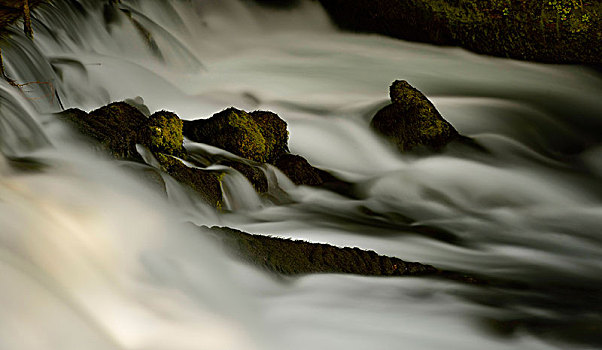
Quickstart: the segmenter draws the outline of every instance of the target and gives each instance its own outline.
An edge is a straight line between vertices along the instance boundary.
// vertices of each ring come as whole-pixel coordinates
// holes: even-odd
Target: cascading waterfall
[[[601,203],[602,80],[597,72],[583,67],[544,65],[480,56],[455,48],[445,48],[336,31],[316,2],[300,1],[296,8],[275,9],[240,0],[122,1],[119,10],[102,1],[58,0],[34,13],[35,42],[16,32],[3,50],[8,74],[20,84],[36,82],[20,92],[4,83],[0,88],[0,272],[1,285],[0,342],[1,349],[296,349],[317,348],[354,349],[403,347],[410,349],[539,349],[600,346],[602,266]],[[139,98],[151,112],[165,108],[185,119],[205,118],[227,107],[273,110],[289,123],[291,151],[357,185],[357,197],[352,199],[326,190],[294,186],[271,167],[266,167],[274,200],[259,198],[245,178],[234,172],[223,182],[231,211],[215,214],[166,176],[167,199],[145,185],[137,176],[136,165],[111,161],[82,147],[82,139],[47,113],[70,107],[92,110],[111,101]],[[252,232],[375,250],[380,253],[517,282],[503,287],[475,287],[424,279],[385,279],[324,275],[278,280],[232,260],[188,222],[200,225],[222,224]],[[384,103],[389,83],[404,78],[425,92],[449,122],[484,146],[488,153],[458,149],[423,157],[399,155],[369,130],[369,120]],[[202,157],[234,157],[224,151],[187,141],[186,148]]]

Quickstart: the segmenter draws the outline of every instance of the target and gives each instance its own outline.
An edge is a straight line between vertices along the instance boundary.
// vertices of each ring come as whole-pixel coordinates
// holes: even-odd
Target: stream
[[[300,1],[292,8],[265,7],[245,0],[122,0],[119,11],[100,0],[59,0],[34,12],[34,42],[16,30],[2,50],[7,74],[23,87],[19,90],[0,81],[0,350],[74,349],[173,350],[204,349],[577,349],[602,348],[602,77],[599,71],[582,66],[539,64],[478,55],[462,49],[401,41],[375,35],[342,32],[333,25],[317,1]],[[225,211],[216,212],[173,180],[167,179],[167,198],[138,178],[139,164],[118,162],[90,149],[83,138],[52,114],[74,106],[88,111],[126,98],[145,105],[151,112],[166,109],[186,120],[206,118],[228,107],[273,111],[288,123],[290,151],[308,159],[310,163],[354,184],[354,198],[323,189],[294,185],[273,167],[271,184],[287,195],[281,201],[260,197],[240,174],[229,174],[224,181]],[[253,233],[373,250],[380,254],[513,282],[506,285],[477,286],[426,278],[379,278],[329,274],[279,278],[232,258],[191,224],[229,226]],[[483,146],[488,152],[456,147],[430,155],[400,154],[369,128],[371,117],[388,102],[388,87],[395,79],[404,79],[423,92],[454,127]],[[186,140],[185,145],[190,152],[225,152]]]

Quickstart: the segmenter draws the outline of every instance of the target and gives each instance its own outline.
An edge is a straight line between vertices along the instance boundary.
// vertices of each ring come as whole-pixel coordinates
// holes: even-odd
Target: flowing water
[[[102,1],[60,0],[35,12],[33,43],[16,32],[3,48],[8,75],[23,85],[21,93],[3,82],[0,89],[0,349],[28,349],[514,349],[593,348],[602,347],[602,185],[602,81],[598,72],[584,67],[544,65],[476,55],[457,48],[446,48],[337,31],[316,2],[302,1],[292,8],[263,8],[253,2],[238,0],[124,0],[117,11]],[[151,112],[165,108],[185,119],[206,118],[226,107],[273,110],[289,123],[291,151],[355,184],[353,198],[316,188],[296,187],[271,167],[266,168],[278,201],[259,198],[240,174],[230,173],[223,182],[227,211],[217,214],[166,176],[167,197],[140,179],[141,165],[114,161],[89,149],[83,139],[50,114],[74,106],[88,110],[125,98],[145,104]],[[224,225],[258,233],[370,249],[388,255],[513,282],[487,287],[416,278],[370,278],[335,274],[279,279],[229,258],[190,222],[200,225]],[[387,102],[388,85],[395,79],[405,79],[425,93],[459,132],[475,138],[488,152],[453,147],[438,155],[400,155],[369,130],[370,117]],[[225,151],[187,141],[186,148],[200,156]]]

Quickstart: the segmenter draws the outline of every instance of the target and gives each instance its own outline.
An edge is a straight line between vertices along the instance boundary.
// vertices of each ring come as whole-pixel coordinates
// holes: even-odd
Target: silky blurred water
[[[51,82],[56,93],[46,84],[33,84],[21,94],[4,84],[0,93],[0,176],[0,278],[1,282],[0,345],[1,349],[304,349],[308,348],[501,349],[597,348],[601,346],[602,294],[601,178],[602,174],[602,80],[597,72],[586,67],[545,65],[476,55],[457,48],[446,48],[337,31],[316,2],[302,1],[295,8],[275,9],[240,0],[123,1],[118,11],[99,1],[58,1],[37,11],[33,44],[17,32],[3,49],[8,74],[18,82]],[[167,108],[185,119],[206,118],[226,107],[272,110],[288,122],[291,151],[354,184],[352,198],[321,189],[294,186],[272,167],[267,167],[271,189],[282,195],[279,202],[258,197],[242,175],[230,172],[223,183],[227,210],[219,215],[165,176],[167,197],[140,179],[140,165],[112,161],[88,149],[82,139],[48,113],[75,106],[89,111],[109,102],[135,98],[152,112]],[[278,279],[231,259],[188,222],[200,225],[225,225],[251,232],[371,249],[383,254],[513,282],[495,287],[479,287],[425,279],[386,279],[331,275]],[[425,93],[449,122],[488,151],[454,147],[435,155],[401,155],[368,129],[371,118],[388,100],[388,86],[394,79],[405,79]],[[224,154],[223,150],[187,141],[186,148],[200,154]],[[144,40],[135,25],[145,27],[153,40]]]

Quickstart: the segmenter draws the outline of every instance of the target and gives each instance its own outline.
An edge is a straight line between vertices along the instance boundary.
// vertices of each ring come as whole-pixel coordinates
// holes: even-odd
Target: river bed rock
[[[232,107],[215,114],[211,118],[191,121],[184,121],[184,135],[193,141],[204,143],[224,149],[236,155],[256,162],[273,164],[279,169],[297,185],[319,186],[327,182],[335,182],[340,181],[327,172],[314,167],[303,157],[289,153],[287,123],[274,113],[266,111],[256,111],[248,113]],[[256,170],[242,169],[240,165],[234,166],[230,165],[245,175],[256,188],[263,188],[263,182]]]
[[[407,262],[397,258],[379,255],[373,251],[369,251],[356,248],[341,248],[330,245],[259,235],[254,235],[230,228],[220,227],[213,227],[209,229],[222,241],[225,246],[235,254],[243,259],[270,271],[285,275],[294,275],[314,273],[342,273],[375,276],[431,276],[440,275],[442,271],[430,265],[413,262]]]
[[[145,162],[135,146],[139,144],[149,149],[163,170],[179,182],[186,185],[199,194],[209,205],[220,208],[222,204],[222,197],[220,180],[222,173],[186,166],[178,157],[186,158],[186,151],[183,146],[182,121],[173,113],[165,111],[159,111],[147,117],[136,108],[124,102],[115,102],[88,113],[78,109],[69,109],[58,114],[58,118],[68,123],[84,135],[89,137],[99,143],[102,149],[108,152],[116,159],[129,160],[141,163]]]
[[[453,126],[444,119],[425,95],[404,80],[397,80],[390,86],[390,98],[393,103],[379,110],[371,121],[371,128],[390,141],[402,152],[409,151],[419,147],[425,147],[438,150],[460,136]]]
[[[286,131],[286,123],[274,114],[269,114],[265,112],[250,114],[246,112],[232,107],[215,114],[210,118],[184,122],[184,135],[193,141],[208,144],[228,151],[239,156],[258,162],[271,162],[285,149],[288,138]],[[282,127],[277,122],[284,122],[284,131]]]

